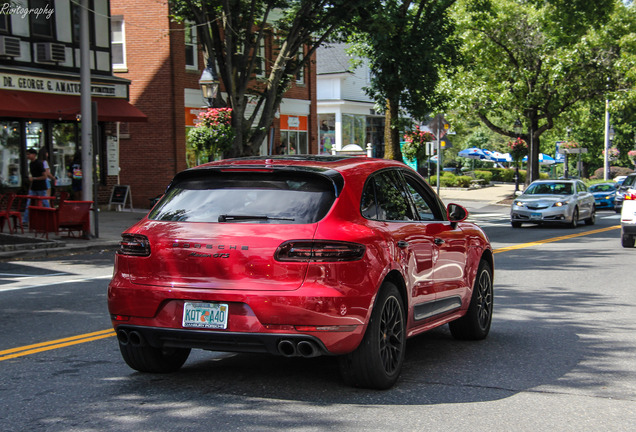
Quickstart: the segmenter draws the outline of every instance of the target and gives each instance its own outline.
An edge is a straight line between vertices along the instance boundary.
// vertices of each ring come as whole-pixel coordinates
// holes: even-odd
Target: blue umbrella
[[[486,153],[481,149],[474,147],[459,151],[458,156],[467,158],[476,159],[486,159],[487,157]]]
[[[539,156],[539,164],[542,165],[551,165],[557,162],[556,161],[556,160],[550,156],[542,153],[540,153]],[[528,158],[526,155],[522,160],[522,162],[527,162]]]
[[[487,158],[495,162],[512,162],[512,159],[509,153],[505,154],[495,151],[491,151],[485,150],[486,154],[487,154]]]

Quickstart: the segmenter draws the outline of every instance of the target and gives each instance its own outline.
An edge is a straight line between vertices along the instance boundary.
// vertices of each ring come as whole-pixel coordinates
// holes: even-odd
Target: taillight
[[[340,241],[316,240],[292,240],[281,244],[276,251],[275,255],[275,259],[279,261],[285,261],[306,262],[310,261],[319,262],[332,262],[353,261],[361,259],[364,255],[366,247],[360,244]]]
[[[626,193],[624,196],[624,200],[636,200],[636,194],[630,193]]]
[[[150,256],[150,246],[148,238],[146,236],[138,234],[122,234],[122,239],[120,242],[120,247],[118,253],[123,255],[138,256]]]

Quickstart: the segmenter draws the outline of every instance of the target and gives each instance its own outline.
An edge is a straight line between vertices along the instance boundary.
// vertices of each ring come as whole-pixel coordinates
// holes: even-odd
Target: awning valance
[[[0,117],[7,117],[37,119],[76,120],[81,111],[81,102],[79,96],[74,96],[54,94],[7,90],[0,90]],[[104,97],[92,97],[92,101],[97,102],[98,121],[111,122],[134,122],[147,121],[147,116],[125,99]]]

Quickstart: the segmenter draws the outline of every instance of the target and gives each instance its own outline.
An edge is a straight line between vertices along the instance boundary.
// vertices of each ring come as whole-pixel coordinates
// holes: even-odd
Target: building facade
[[[347,44],[331,44],[322,46],[317,50],[317,102],[318,120],[320,125],[319,136],[319,154],[331,154],[333,150],[341,151],[347,146],[354,144],[365,150],[370,143],[372,148],[372,156],[377,157],[383,157],[384,151],[384,129],[385,119],[383,113],[377,113],[374,108],[374,102],[365,94],[364,87],[370,84],[370,70],[363,61],[357,68],[351,64],[352,57],[346,53]]]
[[[171,178],[178,172],[201,162],[189,148],[186,137],[189,128],[194,127],[197,116],[207,105],[197,83],[205,66],[198,44],[196,30],[187,24],[176,23],[170,19],[167,2],[111,0],[113,55],[113,69],[116,76],[130,81],[130,101],[148,116],[148,122],[122,124],[120,134],[120,183],[130,186],[134,206],[142,208],[149,206],[153,198],[163,193]],[[318,153],[316,98],[316,84],[315,63],[311,62],[295,83],[286,93],[272,128],[260,149],[260,155],[286,153],[307,153],[314,154]],[[268,39],[264,47],[265,57],[273,56],[272,40]],[[223,96],[223,82],[219,88]]]
[[[32,148],[48,152],[51,171],[57,178],[57,189],[72,191],[73,175],[71,167],[78,160],[81,164],[80,39],[80,6],[69,0],[15,0],[0,2],[0,189],[26,193],[29,187],[26,150]],[[109,2],[105,0],[91,0],[89,11],[91,98],[97,109],[97,128],[93,138],[98,145],[95,157],[97,180],[100,196],[106,196],[110,186],[116,183],[118,170],[116,125],[120,122],[146,121],[145,115],[129,103],[129,81],[112,75],[109,10]]]

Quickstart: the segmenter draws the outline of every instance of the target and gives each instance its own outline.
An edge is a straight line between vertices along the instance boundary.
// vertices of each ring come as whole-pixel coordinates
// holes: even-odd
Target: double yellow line
[[[14,358],[37,353],[60,348],[97,340],[114,336],[116,335],[113,329],[110,329],[69,337],[61,339],[39,343],[0,351],[0,361],[8,360]]]
[[[519,249],[531,247],[554,242],[561,241],[578,237],[605,232],[617,229],[620,229],[620,225],[613,226],[589,231],[581,232],[574,234],[546,239],[533,242],[526,243],[500,248],[494,249],[492,253],[499,253],[506,252]]]
[[[84,343],[115,336],[117,334],[111,329],[104,330],[70,337],[31,345],[0,351],[0,362],[14,358],[46,351]],[[494,249],[492,253],[499,253],[536,246],[549,243],[566,240],[578,237],[619,229],[620,225],[588,231],[526,243],[500,248]]]

